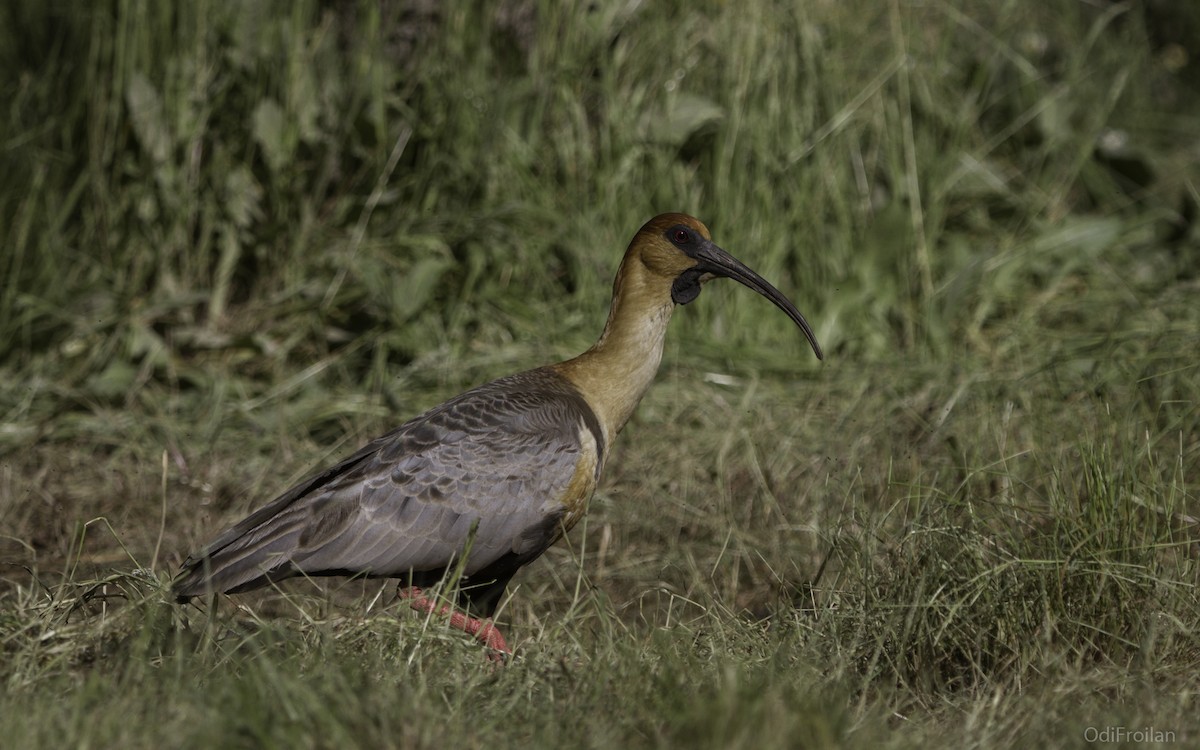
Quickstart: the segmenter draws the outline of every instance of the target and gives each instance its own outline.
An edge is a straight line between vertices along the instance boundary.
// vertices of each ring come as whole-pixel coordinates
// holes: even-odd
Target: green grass
[[[1200,663],[1197,525],[1200,514],[1200,255],[1196,11],[1060,0],[1001,3],[517,3],[148,3],[10,3],[0,11],[0,170],[0,593],[0,737],[12,747],[647,746],[727,747],[1089,746],[1087,728],[1157,729],[1185,745],[1200,736],[1194,675]],[[396,602],[390,586],[333,580],[223,599],[214,610],[170,604],[166,585],[184,554],[303,475],[469,385],[582,351],[600,332],[619,255],[638,225],[665,209],[695,212],[723,245],[791,296],[814,325],[828,358],[817,365],[796,329],[756,294],[719,281],[676,316],[658,381],[621,437],[585,524],[518,576],[499,616],[517,658],[493,670],[476,644]]]

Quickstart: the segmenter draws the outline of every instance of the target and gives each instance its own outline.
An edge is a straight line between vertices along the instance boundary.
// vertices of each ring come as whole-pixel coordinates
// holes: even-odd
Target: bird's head
[[[819,360],[823,355],[814,333],[802,314],[781,292],[751,269],[714,243],[706,226],[696,218],[682,213],[666,213],[653,218],[640,229],[630,247],[636,249],[644,266],[655,275],[670,281],[671,300],[676,304],[684,305],[694,300],[700,293],[702,285],[719,276],[734,279],[772,301],[802,330]]]

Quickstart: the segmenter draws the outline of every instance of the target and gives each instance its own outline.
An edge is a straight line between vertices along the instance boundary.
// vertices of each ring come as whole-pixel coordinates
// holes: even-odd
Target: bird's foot
[[[407,600],[412,608],[423,613],[432,613],[438,617],[444,617],[449,613],[449,627],[463,631],[481,641],[488,650],[487,656],[492,662],[502,663],[513,654],[503,635],[490,618],[482,619],[471,617],[462,612],[456,610],[449,604],[439,604],[423,594],[419,587],[409,587],[398,590],[400,598]]]

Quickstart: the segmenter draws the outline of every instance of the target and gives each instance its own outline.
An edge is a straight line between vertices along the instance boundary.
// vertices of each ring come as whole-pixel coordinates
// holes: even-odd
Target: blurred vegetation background
[[[784,746],[945,742],[981,747],[1081,735],[1088,722],[1152,721],[1197,736],[1192,680],[1200,653],[1195,541],[1200,481],[1200,5],[1150,0],[611,2],[157,2],[43,0],[3,4],[0,13],[0,450],[0,673],[8,687],[0,730],[27,746],[63,742],[158,746],[165,736],[199,746],[250,736],[261,744],[411,746],[452,738],[475,745],[523,743],[512,716],[543,742]],[[643,221],[668,209],[697,214],[720,243],[795,299],[828,353],[819,365],[784,316],[735,284],[713,284],[674,321],[660,380],[625,433],[586,527],[524,574],[503,619],[530,641],[503,676],[482,676],[473,645],[414,625],[401,606],[375,613],[361,584],[310,590],[305,601],[194,619],[165,602],[164,581],[192,547],[310,471],[467,386],[583,351],[600,333],[620,252]],[[125,682],[154,686],[125,692],[118,720],[162,701],[172,718],[97,722],[82,684],[110,694]],[[585,719],[567,727],[519,696],[554,696]],[[344,706],[336,696],[364,688],[381,700]],[[378,722],[380,710],[409,705],[408,723]],[[614,709],[630,718],[626,727],[598,721]],[[45,696],[68,693],[76,702],[52,709]],[[282,700],[298,722],[272,721]]]

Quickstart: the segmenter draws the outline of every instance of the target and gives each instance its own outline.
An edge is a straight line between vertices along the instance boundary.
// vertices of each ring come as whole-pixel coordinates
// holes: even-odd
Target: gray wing
[[[290,575],[363,574],[373,576],[402,576],[415,572],[444,570],[462,553],[474,525],[478,524],[464,571],[468,576],[504,560],[515,561],[511,571],[541,553],[557,537],[563,499],[581,458],[580,428],[600,433],[589,407],[571,384],[553,372],[542,368],[501,379],[462,394],[378,439],[335,466],[303,482],[225,532],[185,562],[173,589],[180,599],[213,591],[244,591]]]

